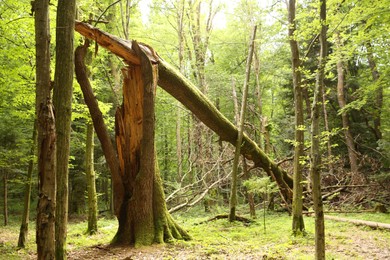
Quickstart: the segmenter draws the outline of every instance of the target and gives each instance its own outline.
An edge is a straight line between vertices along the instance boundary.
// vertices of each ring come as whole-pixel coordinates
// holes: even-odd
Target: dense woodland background
[[[241,100],[249,40],[253,25],[258,25],[252,74],[250,79],[245,131],[273,160],[290,173],[293,169],[294,133],[294,100],[286,2],[282,1],[214,1],[210,0],[186,1],[177,0],[165,1],[152,0],[147,4],[136,1],[78,1],[77,12],[78,20],[90,22],[105,31],[125,39],[133,39],[151,45],[163,59],[175,66],[201,90],[230,121],[236,122]],[[326,209],[373,209],[377,203],[390,207],[390,106],[389,102],[390,58],[390,8],[387,1],[381,0],[340,1],[328,0],[328,60],[326,67],[325,89],[322,96],[321,143],[322,160],[322,185]],[[20,215],[23,210],[24,189],[30,160],[35,161],[33,136],[35,111],[35,53],[34,22],[29,1],[2,0],[0,4],[0,171],[3,190],[1,199],[4,204],[3,219],[6,224],[7,215]],[[234,147],[221,141],[177,101],[159,88],[156,103],[156,142],[159,164],[168,206],[173,211],[203,202],[205,211],[228,204]],[[319,48],[318,37],[320,26],[317,1],[298,1],[295,38],[298,42],[302,62],[301,66],[304,107],[305,153],[300,159],[303,168],[304,180],[308,180],[310,143],[310,115]],[[75,81],[73,99],[69,188],[69,215],[79,215],[87,212],[86,148],[87,130],[90,120],[79,85]],[[122,61],[100,48],[92,46],[89,53],[89,68],[93,87],[108,126],[113,132],[115,108],[121,103],[121,73]],[[113,211],[110,175],[97,138],[94,149],[94,161],[99,212],[109,214]],[[242,160],[240,167],[239,190],[239,204],[248,203],[247,192],[259,190],[259,186],[267,186],[262,182],[244,182],[252,177],[259,178],[266,176],[260,169],[252,169],[250,161]],[[252,198],[255,203],[275,201],[275,209],[283,208],[282,202],[276,192],[260,190]],[[32,205],[37,203],[37,178],[33,176]],[[51,17],[56,16],[56,1],[51,5]],[[76,46],[83,43],[81,36],[76,33]],[[35,206],[31,206],[31,214],[34,219]],[[309,181],[305,181],[306,190],[310,190]],[[311,207],[307,196],[306,206]],[[55,28],[55,18],[50,25]]]

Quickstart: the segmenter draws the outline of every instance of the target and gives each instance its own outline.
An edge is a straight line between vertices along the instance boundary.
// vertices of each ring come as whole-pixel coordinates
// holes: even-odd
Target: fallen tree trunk
[[[232,124],[195,86],[175,69],[163,60],[159,61],[159,80],[157,84],[179,101],[193,113],[207,126],[220,136],[222,140],[235,145],[237,139],[238,131],[237,127]],[[241,153],[248,159],[252,160],[255,164],[255,166],[263,168],[277,183],[280,189],[281,194],[284,200],[290,205],[292,197],[292,180],[290,176],[273,162],[258,146],[258,145],[244,133],[241,148]]]
[[[390,224],[385,223],[381,223],[377,222],[360,220],[350,219],[338,217],[333,216],[325,215],[325,219],[327,219],[337,221],[346,222],[351,223],[357,225],[362,225],[370,227],[376,229],[386,229],[390,230]]]
[[[158,85],[178,100],[201,120],[204,124],[210,128],[221,137],[221,139],[235,145],[238,133],[238,129],[222,114],[218,110],[196,86],[189,81],[174,68],[157,56],[157,55],[150,46],[140,44],[140,47],[152,62],[158,64]],[[292,204],[292,189],[293,185],[292,178],[265,154],[254,141],[244,133],[241,148],[241,152],[247,159],[252,160],[257,167],[261,167],[271,177],[277,182],[282,197],[288,206]],[[126,41],[104,32],[88,24],[80,22],[75,22],[75,30],[84,36],[95,41],[100,45],[122,58],[129,64],[140,64],[139,58],[131,47],[131,42]]]

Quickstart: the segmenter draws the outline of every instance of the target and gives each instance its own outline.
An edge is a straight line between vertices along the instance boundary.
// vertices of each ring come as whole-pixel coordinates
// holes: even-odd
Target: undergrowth
[[[264,226],[262,215],[251,224],[236,221],[231,224],[226,218],[213,221],[205,221],[218,214],[226,213],[228,209],[220,208],[214,208],[212,213],[205,213],[202,208],[198,207],[185,212],[175,213],[174,217],[179,224],[188,231],[194,240],[189,241],[175,241],[171,244],[159,248],[160,252],[154,255],[149,255],[148,259],[283,259],[314,259],[314,218],[305,216],[306,236],[292,236],[291,229],[291,217],[284,213],[267,212]],[[327,259],[385,259],[390,256],[388,245],[390,241],[390,231],[373,230],[369,228],[357,227],[347,223],[326,220],[326,229]],[[92,247],[108,245],[117,230],[117,221],[114,219],[100,218],[98,222],[98,233],[90,236],[86,234],[87,224],[84,220],[69,220],[67,243],[69,252],[88,252]],[[8,227],[0,227],[0,259],[36,259],[35,230],[34,222],[30,223],[28,244],[25,250],[16,248],[19,230],[19,222],[14,218]],[[337,215],[344,217],[390,223],[390,214],[372,213],[357,214]],[[241,208],[238,212],[245,212],[245,208]],[[125,259],[120,257],[107,259]],[[127,251],[122,254],[131,252]]]

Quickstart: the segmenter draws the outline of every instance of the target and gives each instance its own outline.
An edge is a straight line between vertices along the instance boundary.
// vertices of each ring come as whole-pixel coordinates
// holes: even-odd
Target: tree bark
[[[114,243],[121,244],[133,244],[137,246],[149,245],[154,242],[161,243],[174,239],[189,239],[188,234],[175,223],[167,211],[160,177],[157,166],[154,139],[155,129],[154,107],[155,91],[157,84],[157,65],[152,65],[149,59],[142,51],[135,41],[132,47],[140,58],[141,66],[130,66],[124,69],[123,102],[122,107],[117,109],[116,118],[116,139],[122,180],[125,187],[125,191],[118,217],[119,225],[117,233],[114,239]]]
[[[330,133],[330,129],[329,124],[328,115],[326,106],[327,102],[326,93],[323,87],[322,89],[322,103],[324,119],[324,123],[325,131],[328,131],[326,132]],[[332,151],[332,146],[331,139],[330,136],[327,142],[327,150],[328,156],[327,161],[329,172],[331,175],[334,173],[334,167]]]
[[[97,200],[96,187],[94,165],[94,131],[92,122],[87,123],[86,144],[86,149],[85,168],[87,180],[88,206],[88,224],[87,233],[91,235],[96,233],[98,231],[97,222]]]
[[[383,103],[383,88],[382,84],[379,84],[375,92],[374,121],[374,125],[373,130],[375,137],[377,141],[381,139],[382,139],[381,124],[381,118]],[[368,55],[368,60],[372,75],[373,80],[374,82],[378,82],[380,77],[380,75],[374,58],[372,46],[370,42],[367,43]]]
[[[124,69],[123,104],[116,112],[116,132],[117,154],[111,143],[107,145],[109,138],[103,120],[102,115],[93,96],[88,79],[86,75],[83,60],[87,45],[76,48],[76,74],[78,80],[83,87],[83,94],[92,116],[95,128],[102,145],[106,160],[110,160],[113,180],[113,188],[115,196],[115,210],[119,223],[118,231],[113,240],[113,244],[132,244],[136,246],[149,245],[154,242],[161,243],[174,239],[190,239],[189,235],[177,225],[167,211],[162,184],[155,157],[154,138],[154,97],[157,84],[157,66],[151,64],[149,59],[136,42],[133,42],[132,48],[140,64],[134,64]]]
[[[9,225],[8,224],[8,174],[6,170],[3,170],[3,197],[4,199],[3,204],[4,202],[3,207],[4,225],[5,226]]]
[[[353,136],[350,129],[350,124],[347,112],[343,110],[346,105],[344,90],[344,69],[341,54],[339,54],[337,65],[337,73],[338,77],[337,88],[337,97],[339,105],[341,111],[342,123],[347,147],[350,164],[352,174],[356,174],[358,171],[358,167],[357,156],[355,150],[355,145]],[[337,33],[336,41],[337,47],[341,52],[341,41],[340,36],[338,31]]]
[[[321,160],[320,137],[320,118],[321,98],[324,86],[325,68],[327,53],[327,40],[326,33],[327,35],[326,14],[326,0],[320,0],[320,14],[321,30],[319,39],[320,41],[320,49],[315,89],[311,114],[311,161],[310,172],[312,188],[313,206],[315,213],[315,259],[320,260],[325,260],[325,235],[324,216],[322,199],[321,194]]]
[[[25,186],[24,203],[24,208],[22,217],[22,221],[19,234],[18,245],[19,248],[25,248],[25,243],[27,239],[28,233],[29,218],[30,208],[31,202],[30,202],[32,186],[32,177],[34,165],[35,152],[35,148],[37,144],[37,121],[35,118],[34,123],[32,139],[33,143],[30,150],[30,154],[31,158],[30,157],[27,173],[27,178]]]
[[[179,71],[184,74],[184,30],[185,4],[185,0],[180,0],[176,3],[178,4],[177,15],[176,20],[177,18],[177,32],[179,49],[178,53],[179,67]],[[177,102],[177,109],[176,132],[176,153],[178,162],[177,163],[177,180],[181,180],[178,182],[180,183],[182,178],[183,172],[183,157],[182,152],[181,121],[181,112],[182,108],[179,102]]]
[[[294,162],[294,167],[293,178],[294,182],[293,189],[292,222],[292,229],[294,234],[298,232],[304,231],[305,228],[302,214],[303,202],[302,197],[303,193],[302,176],[303,167],[301,161],[302,157],[304,154],[304,130],[303,99],[303,93],[301,83],[300,61],[298,44],[295,38],[294,34],[296,30],[296,23],[295,19],[296,7],[296,0],[289,0],[288,9],[288,17],[289,27],[288,32],[291,51],[294,98],[295,124]]]
[[[166,62],[161,59],[159,63],[159,86],[161,87],[178,100],[201,120],[207,126],[220,136],[222,140],[235,145],[237,138],[238,131],[236,127],[220,113],[210,101],[190,82]],[[277,166],[275,162],[271,161],[267,155],[258,147],[259,146],[244,133],[241,148],[241,153],[248,159],[253,161],[256,167],[260,167],[278,183],[283,200],[289,205],[291,205],[292,197],[292,179],[287,173]]]
[[[246,77],[244,83],[243,89],[242,104],[240,112],[240,115],[238,127],[238,134],[235,147],[235,151],[233,163],[231,186],[230,203],[230,207],[229,220],[230,222],[235,221],[236,214],[237,196],[237,180],[239,159],[241,154],[240,149],[241,151],[241,146],[243,138],[244,127],[245,119],[245,115],[247,103],[248,89],[249,82],[251,69],[252,60],[254,49],[254,43],[256,36],[257,26],[255,25],[252,33],[248,55],[247,59],[246,70]]]
[[[337,221],[352,223],[352,224],[359,225],[367,226],[376,229],[383,229],[390,230],[390,224],[386,223],[382,223],[370,221],[357,220],[344,218],[333,216],[325,215],[325,219],[327,219]]]
[[[171,95],[178,100],[202,121],[225,141],[235,145],[238,131],[236,127],[220,113],[212,103],[189,81],[170,65],[162,59],[158,59],[153,50],[145,45],[140,46],[152,62],[158,62],[159,79],[158,84]],[[253,161],[256,167],[260,167],[277,182],[280,189],[281,196],[287,205],[291,205],[292,197],[292,178],[267,156],[257,145],[257,144],[244,133],[241,152],[248,159]],[[79,33],[88,38],[96,40],[102,46],[125,60],[127,63],[140,64],[140,60],[128,44],[112,35],[103,32],[85,23],[77,22],[75,28]],[[91,98],[95,99],[92,94]]]
[[[49,0],[34,0],[35,21],[36,63],[36,109],[38,124],[38,174],[39,178],[38,191],[38,196],[36,238],[38,259],[55,259],[55,218],[56,196],[56,144],[55,121],[51,97],[50,64],[50,37],[49,14]]]
[[[55,227],[56,247],[56,259],[66,259],[66,242],[67,232],[68,210],[68,186],[70,142],[71,115],[72,109],[73,77],[74,55],[73,57],[74,47],[74,30],[73,30],[76,8],[75,0],[59,0],[57,8],[56,43],[56,58],[53,103],[55,108],[57,145],[56,156],[57,163],[56,168],[57,189],[56,198],[56,223]]]
[[[104,123],[103,116],[99,108],[98,103],[93,93],[92,88],[87,75],[87,69],[85,65],[84,60],[89,44],[89,40],[86,40],[84,46],[78,46],[75,51],[75,66],[76,78],[80,85],[85,102],[88,107],[97,136],[101,144],[106,161],[111,173],[112,185],[116,187],[113,200],[114,200],[114,212],[118,217],[119,211],[119,207],[122,203],[124,188],[121,183],[121,179],[119,167],[119,162],[116,150],[113,145],[110,138],[107,127]]]

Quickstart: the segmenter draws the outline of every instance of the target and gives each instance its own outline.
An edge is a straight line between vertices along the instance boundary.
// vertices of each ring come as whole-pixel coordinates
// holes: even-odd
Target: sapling
[[[264,233],[266,233],[266,202],[267,198],[269,198],[272,193],[277,192],[277,187],[275,183],[268,176],[266,177],[253,177],[247,180],[242,184],[247,188],[248,192],[253,192],[251,193],[257,194],[263,198],[263,215]]]

